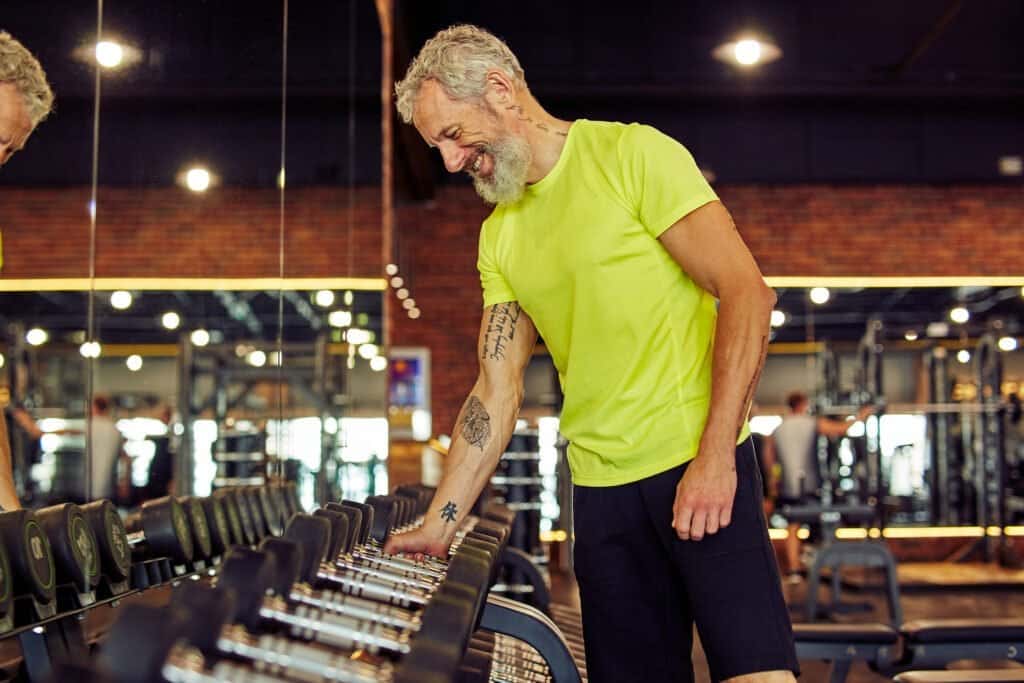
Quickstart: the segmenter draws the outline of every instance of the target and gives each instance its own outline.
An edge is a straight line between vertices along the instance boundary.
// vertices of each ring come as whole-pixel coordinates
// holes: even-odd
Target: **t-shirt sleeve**
[[[650,126],[632,123],[620,137],[619,152],[624,168],[623,178],[625,195],[648,232],[657,237],[680,219],[699,207],[718,199],[699,169],[689,151],[674,139]]]
[[[478,260],[477,267],[480,275],[483,297],[483,305],[485,309],[499,303],[503,303],[518,300],[507,281],[498,268],[494,253],[493,236],[485,224],[480,234],[478,253]]]

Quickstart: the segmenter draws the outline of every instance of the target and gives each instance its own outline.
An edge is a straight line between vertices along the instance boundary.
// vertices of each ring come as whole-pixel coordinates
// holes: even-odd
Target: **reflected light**
[[[780,310],[773,310],[771,313],[770,323],[772,327],[780,327],[784,325],[787,318],[786,313]]]
[[[110,302],[112,307],[118,310],[126,310],[131,307],[133,300],[131,293],[123,290],[119,290],[111,293]]]
[[[323,308],[327,308],[333,305],[335,298],[334,292],[330,290],[321,290],[316,292],[314,300],[317,305]]]
[[[96,341],[87,341],[80,346],[80,353],[83,357],[94,359],[100,357],[102,350],[100,343]]]
[[[387,368],[388,362],[386,357],[382,356],[376,356],[370,360],[370,365],[371,369],[378,372],[382,371]]]
[[[359,346],[373,342],[373,334],[367,330],[359,328],[350,328],[347,332],[345,336],[347,342],[352,345]]]
[[[25,338],[26,342],[32,346],[40,346],[48,341],[49,336],[47,332],[40,328],[31,328],[26,334]]]
[[[211,186],[212,177],[210,173],[207,169],[200,167],[196,167],[188,170],[185,175],[185,185],[190,190],[198,193],[205,192]]]
[[[401,303],[406,310],[410,310],[416,306],[414,298],[408,298]]]
[[[409,296],[409,290],[403,287],[397,290],[396,295],[399,300],[406,300]]]
[[[829,301],[830,297],[830,290],[824,287],[815,287],[810,290],[809,296],[811,301],[816,304],[821,305]]]
[[[416,308],[413,308],[408,311],[409,318],[414,319],[418,319],[421,315],[420,309]]]
[[[735,59],[739,64],[747,66],[756,64],[761,60],[762,52],[761,45],[757,40],[749,39],[745,39],[737,42],[734,47],[734,53]]]
[[[998,348],[1005,352],[1012,352],[1018,348],[1018,343],[1016,338],[1007,336],[1008,337],[1003,337],[998,340]]]
[[[379,351],[379,347],[374,344],[367,343],[359,346],[358,351],[359,356],[366,360],[370,360],[378,356]]]
[[[390,263],[385,266],[385,271],[388,276],[392,276],[397,275],[399,270],[397,265],[393,263]]]
[[[961,349],[957,354],[957,359],[961,364],[965,364],[969,362],[971,358],[971,353],[965,349]]]
[[[96,61],[102,66],[106,68],[115,68],[122,63],[124,56],[124,51],[120,44],[112,41],[101,41],[96,44],[95,51]]]
[[[328,322],[330,326],[340,328],[349,326],[352,322],[352,316],[351,311],[339,310],[331,312],[328,316]]]
[[[958,324],[965,324],[970,318],[970,313],[965,307],[956,307],[950,310],[949,316],[952,321]]]
[[[164,313],[161,319],[162,325],[169,330],[175,330],[180,326],[181,320],[180,316],[176,312],[171,311]]]
[[[258,368],[265,366],[267,359],[266,353],[260,350],[255,350],[246,355],[246,362],[251,365]]]
[[[912,330],[908,330],[904,335],[905,341],[916,341],[919,336],[917,332]]]
[[[139,371],[143,366],[143,361],[142,356],[135,354],[129,356],[126,360],[126,365],[129,370],[133,372]]]
[[[190,336],[191,341],[195,346],[204,347],[210,343],[211,337],[210,333],[206,330],[201,328],[193,331]]]

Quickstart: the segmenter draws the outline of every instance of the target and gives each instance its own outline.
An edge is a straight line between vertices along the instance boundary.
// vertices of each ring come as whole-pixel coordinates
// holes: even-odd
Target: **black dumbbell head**
[[[270,535],[280,537],[283,532],[287,519],[287,515],[284,509],[279,504],[273,493],[273,489],[267,486],[258,487],[258,494],[259,500],[264,512],[264,517]]]
[[[211,534],[204,509],[199,499],[194,497],[180,497],[179,501],[182,505],[188,519],[191,528],[194,545],[194,560],[206,560],[212,556],[212,545]]]
[[[421,627],[416,637],[456,645],[459,651],[464,651],[469,639],[475,617],[475,605],[446,593],[436,593],[426,606],[421,616]]]
[[[85,593],[92,591],[98,584],[100,576],[100,561],[96,538],[88,522],[79,507],[71,502],[39,509],[35,515],[50,542],[59,582],[71,582],[78,592]]]
[[[292,586],[300,580],[303,563],[302,547],[296,542],[281,538],[266,538],[258,547],[271,558],[275,569],[273,591],[275,595],[286,597],[290,594]]]
[[[268,591],[274,587],[275,575],[275,562],[269,553],[242,547],[235,547],[228,552],[223,561],[218,578],[217,591],[233,591],[235,595],[235,608],[232,620],[243,624],[250,630],[258,630],[261,622],[260,609],[264,597]]]
[[[344,515],[348,521],[348,532],[345,539],[342,552],[349,553],[356,546],[361,530],[361,511],[334,502],[326,504],[325,509],[329,511]]]
[[[112,582],[119,583],[128,579],[131,568],[131,551],[123,521],[112,503],[104,499],[84,504],[81,509],[93,532],[100,558],[102,571]]]
[[[258,541],[257,533],[248,502],[246,498],[238,488],[232,488],[227,491],[227,497],[234,503],[238,513],[242,528],[244,541],[243,544],[248,545],[253,545]]]
[[[11,612],[13,606],[12,602],[13,598],[13,578],[6,548],[1,542],[0,544],[0,620],[5,620]]]
[[[373,508],[368,504],[345,500],[340,504],[345,507],[349,507],[360,511],[361,515],[361,527],[360,536],[357,541],[358,544],[366,544],[369,540],[372,527],[374,522],[373,517]]]
[[[263,516],[263,511],[258,499],[258,495],[256,491],[257,487],[241,487],[239,490],[240,498],[244,503],[248,505],[255,535],[254,544],[268,535],[268,531],[266,523]]]
[[[175,618],[181,622],[181,636],[207,656],[214,656],[218,653],[217,642],[221,631],[224,626],[235,621],[238,597],[234,590],[223,588],[215,588],[195,582],[188,582],[176,588],[172,595],[171,608]]]
[[[414,640],[410,652],[402,658],[391,679],[392,683],[440,683],[454,680],[463,654],[462,649],[445,636],[438,637],[433,633],[425,635],[422,628]]]
[[[30,593],[42,603],[49,603],[55,598],[56,572],[51,548],[46,534],[32,512],[25,510],[15,510],[0,513],[0,537],[8,552],[15,593]]]
[[[222,500],[213,496],[197,499],[201,505],[206,521],[210,539],[210,556],[219,557],[232,545],[231,533],[227,515]]]
[[[314,512],[314,515],[328,520],[331,524],[331,534],[327,557],[328,561],[332,561],[340,555],[345,549],[349,532],[348,523],[348,517],[341,513],[325,509],[319,509]]]
[[[174,498],[167,496],[146,502],[141,507],[140,522],[152,557],[168,556],[175,565],[181,565],[192,561],[195,551],[192,536],[192,530],[183,506]]]
[[[218,490],[213,493],[212,497],[220,502],[225,514],[230,532],[231,543],[227,545],[236,544],[245,545],[249,543],[241,520],[241,514],[238,508],[237,503],[233,495],[228,490]]]
[[[311,583],[315,580],[318,568],[322,562],[326,560],[328,550],[330,546],[331,522],[325,518],[301,513],[292,516],[283,538],[298,543],[302,549],[302,562],[300,576],[302,581]]]
[[[182,633],[182,623],[164,608],[139,604],[127,604],[120,608],[117,619],[111,628],[99,652],[99,668],[117,681],[122,682],[163,681],[161,670],[171,649]]]
[[[372,538],[382,545],[386,542],[393,528],[398,517],[398,506],[396,501],[376,496],[371,496],[366,499],[367,504],[373,508],[373,521],[370,533]]]

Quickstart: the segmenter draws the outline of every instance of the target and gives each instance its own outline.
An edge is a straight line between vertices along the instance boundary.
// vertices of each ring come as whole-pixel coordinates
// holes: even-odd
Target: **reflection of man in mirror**
[[[5,164],[14,153],[22,149],[32,131],[50,112],[54,98],[44,71],[36,58],[18,41],[8,33],[0,31],[0,165]]]
[[[35,126],[47,116],[51,109],[54,98],[43,70],[38,61],[23,45],[6,32],[0,31],[0,166],[6,163],[14,153],[21,150]],[[20,507],[13,479],[11,450],[5,418],[0,420],[0,506],[4,509],[15,509]],[[0,253],[0,267],[2,267],[2,253]]]

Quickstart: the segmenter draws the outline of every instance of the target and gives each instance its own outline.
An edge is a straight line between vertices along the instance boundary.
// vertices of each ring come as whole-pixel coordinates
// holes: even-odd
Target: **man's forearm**
[[[5,510],[19,509],[21,505],[18,499],[13,477],[13,459],[5,417],[0,413],[0,506]]]
[[[488,482],[513,431],[522,398],[521,390],[510,391],[506,388],[489,387],[483,380],[477,382],[459,414],[454,430],[452,444],[445,462],[444,472],[430,507],[425,516],[425,525],[450,539]]]
[[[771,289],[762,286],[752,295],[725,297],[720,302],[712,362],[712,381],[710,409],[699,452],[731,452],[746,419],[763,366],[767,351],[770,315],[776,299]]]

